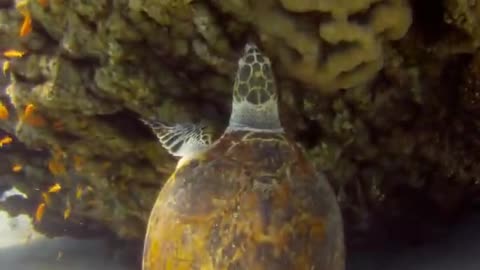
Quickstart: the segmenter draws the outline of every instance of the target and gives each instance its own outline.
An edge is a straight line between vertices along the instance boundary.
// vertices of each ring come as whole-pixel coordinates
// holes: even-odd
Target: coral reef
[[[480,2],[476,0],[445,0],[446,12],[445,17],[446,22],[455,25],[463,30],[473,38],[478,47],[479,42],[480,32]]]
[[[35,217],[38,204],[45,203],[45,210],[35,227],[50,235],[88,235],[111,231],[123,239],[139,239],[143,237],[148,214],[158,191],[175,165],[175,160],[162,150],[149,130],[138,121],[139,117],[157,116],[167,122],[204,121],[221,131],[228,120],[233,75],[239,51],[247,40],[255,40],[272,58],[281,94],[281,112],[284,125],[301,145],[318,168],[335,186],[345,214],[349,242],[354,245],[369,231],[375,231],[377,239],[390,237],[394,228],[398,235],[413,240],[437,221],[452,217],[480,192],[479,121],[480,105],[479,1],[456,0],[432,1],[411,0],[301,1],[279,0],[252,1],[230,0],[150,0],[48,1],[29,0],[25,1],[0,1],[0,50],[3,54],[4,75],[0,79],[0,100],[8,114],[0,110],[0,139],[5,140],[0,149],[0,194],[14,186],[28,197],[13,197],[0,203],[0,209],[7,209],[11,214],[28,213]],[[48,188],[57,183],[62,187],[58,192],[49,193]]]
[[[258,32],[262,41],[270,50],[272,55],[278,58],[278,66],[282,69],[286,76],[299,80],[316,90],[325,93],[330,93],[341,88],[350,88],[364,84],[372,79],[383,66],[383,55],[382,42],[401,38],[405,34],[411,23],[411,13],[407,2],[402,0],[380,1],[373,0],[361,1],[352,1],[347,4],[343,1],[317,1],[269,0],[252,3],[245,1],[213,1],[222,11],[230,13],[241,20],[252,24]]]

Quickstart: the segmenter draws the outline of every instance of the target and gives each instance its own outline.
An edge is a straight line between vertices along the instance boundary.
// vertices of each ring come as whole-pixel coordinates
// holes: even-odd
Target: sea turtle
[[[143,261],[143,270],[267,270],[340,270],[345,268],[343,229],[341,214],[334,193],[325,179],[319,177],[296,144],[289,140],[279,120],[276,86],[270,61],[254,43],[248,43],[239,62],[233,89],[233,102],[229,125],[221,137],[213,143],[205,144],[206,140],[188,140],[188,138],[203,138],[194,132],[177,132],[177,142],[189,142],[191,153],[183,152],[181,161],[160,192],[150,215],[144,246]],[[165,138],[166,126],[157,126],[160,139]],[[145,121],[154,127],[155,121]],[[164,139],[162,145],[169,145]]]

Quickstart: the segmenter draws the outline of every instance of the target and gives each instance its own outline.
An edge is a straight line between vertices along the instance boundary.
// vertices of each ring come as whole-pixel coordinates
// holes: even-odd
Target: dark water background
[[[427,242],[413,246],[406,246],[393,243],[385,243],[385,246],[377,249],[366,251],[357,251],[349,257],[347,270],[480,270],[480,210],[463,217],[456,225],[450,226],[445,234],[435,237]]]
[[[400,247],[393,243],[387,243],[382,247],[367,251],[358,250],[348,255],[347,270],[480,270],[480,211],[467,216],[456,225],[450,227],[449,232],[427,243],[413,247]],[[135,245],[131,246],[113,245],[101,239],[81,240],[66,238],[57,238],[55,239],[40,239],[34,240],[28,244],[22,244],[5,248],[0,248],[0,270],[139,270],[138,259],[134,251],[138,252],[139,247]],[[4,237],[6,232],[0,232]],[[58,257],[61,250],[61,258]]]

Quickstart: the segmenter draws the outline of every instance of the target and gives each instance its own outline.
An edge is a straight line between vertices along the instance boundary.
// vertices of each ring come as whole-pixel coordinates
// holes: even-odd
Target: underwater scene
[[[0,222],[0,270],[393,270],[480,270],[480,0],[35,0],[0,0]]]

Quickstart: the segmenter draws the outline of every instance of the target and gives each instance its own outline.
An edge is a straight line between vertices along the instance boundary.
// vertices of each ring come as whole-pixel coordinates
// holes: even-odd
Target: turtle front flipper
[[[212,143],[212,134],[206,125],[196,125],[191,123],[168,125],[160,121],[150,118],[152,119],[139,119],[144,123],[151,128],[157,137],[163,148],[167,150],[172,155],[178,157],[182,157],[194,155],[199,152],[206,150]]]

